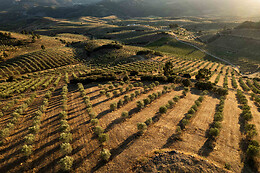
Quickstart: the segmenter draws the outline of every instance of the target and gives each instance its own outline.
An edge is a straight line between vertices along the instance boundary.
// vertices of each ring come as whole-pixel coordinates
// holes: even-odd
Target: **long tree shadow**
[[[12,169],[18,166],[23,162],[25,162],[23,161],[27,159],[25,157],[21,157],[19,158],[14,160],[14,161],[7,164],[1,167],[0,168],[0,172],[3,173],[10,172],[11,170]]]
[[[119,124],[125,121],[126,119],[122,117],[120,117],[114,120],[108,125],[107,126],[105,130],[104,128],[104,132],[106,133],[113,128],[114,128],[114,126]],[[129,113],[128,119],[132,118],[134,114],[138,112],[138,108],[134,108],[130,110]]]
[[[96,171],[105,165],[109,162],[113,160],[114,158],[120,154],[126,149],[130,147],[135,141],[141,137],[140,133],[137,132],[130,136],[116,148],[115,148],[110,151],[111,155],[111,156],[107,162],[102,160],[97,163],[96,166],[91,169],[91,172],[95,172]]]

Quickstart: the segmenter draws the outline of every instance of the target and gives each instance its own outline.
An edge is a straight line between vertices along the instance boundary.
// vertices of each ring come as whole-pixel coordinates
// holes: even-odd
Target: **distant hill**
[[[260,29],[260,22],[255,22],[248,21],[244,22],[237,27],[235,28],[240,29]]]
[[[221,0],[217,1],[211,0],[19,0],[12,0],[8,3],[4,0],[0,0],[1,5],[0,10],[7,9],[2,7],[5,6],[9,8],[12,6],[16,6],[16,9],[26,7],[25,10],[31,15],[43,14],[47,16],[54,17],[77,17],[89,15],[92,16],[103,16],[116,15],[120,17],[132,17],[155,16],[190,16],[211,15],[215,15],[219,16],[219,14],[224,16],[229,15],[250,16],[260,14],[260,1],[256,0],[249,0],[245,2],[240,2],[233,0]]]

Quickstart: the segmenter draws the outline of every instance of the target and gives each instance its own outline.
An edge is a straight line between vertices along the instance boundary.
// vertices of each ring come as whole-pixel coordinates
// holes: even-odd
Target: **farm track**
[[[222,122],[222,126],[219,137],[218,137],[216,142],[216,146],[212,153],[209,156],[210,159],[214,160],[223,165],[225,165],[225,163],[229,163],[231,165],[231,169],[235,172],[241,172],[242,166],[240,154],[241,154],[240,144],[241,136],[239,121],[240,115],[242,113],[241,109],[240,109],[236,99],[236,92],[234,91],[229,90],[229,94],[226,99],[224,107],[224,111],[223,116],[224,118]]]

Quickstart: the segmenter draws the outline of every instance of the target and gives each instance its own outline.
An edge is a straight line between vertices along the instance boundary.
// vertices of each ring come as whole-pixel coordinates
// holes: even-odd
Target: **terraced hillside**
[[[176,150],[186,153],[191,153],[195,159],[201,159],[198,163],[206,162],[200,158],[205,158],[210,165],[215,165],[215,170],[239,172],[260,169],[251,165],[259,165],[259,158],[255,155],[258,149],[259,133],[260,122],[258,121],[259,109],[259,81],[241,78],[232,67],[214,62],[197,59],[155,56],[151,58],[109,66],[78,63],[74,64],[75,60],[70,61],[69,54],[47,49],[19,57],[16,61],[5,66],[3,77],[9,75],[12,68],[28,64],[26,75],[22,75],[25,67],[14,70],[16,75],[22,76],[10,81],[0,83],[1,111],[1,122],[0,172],[59,172],[59,170],[69,170],[73,172],[128,172],[135,171],[136,164],[141,165],[147,163],[153,152],[158,153],[163,153],[167,150]],[[211,72],[207,79],[216,85],[209,86],[208,91],[204,91],[207,84],[197,80],[201,69],[207,69]],[[164,75],[167,70],[165,64],[172,62],[171,76]],[[180,158],[190,157],[186,154]],[[176,170],[176,166],[168,169]],[[55,57],[54,61],[49,57]],[[185,170],[185,166],[179,169]]]
[[[239,73],[237,68],[222,63],[193,47],[182,43],[175,39],[174,34],[179,38],[203,47],[204,45],[195,40],[195,31],[188,31],[185,26],[196,27],[203,18],[138,18],[123,20],[113,16],[101,18],[88,16],[73,20],[47,18],[41,19],[37,18],[18,29],[19,33],[1,31],[0,54],[1,58],[0,71],[0,172],[160,172],[227,172],[260,172],[259,146],[260,120],[260,85],[259,78],[249,78]],[[170,29],[169,25],[174,23],[184,26]],[[211,27],[211,21],[204,21]],[[46,23],[38,25],[43,19]]]

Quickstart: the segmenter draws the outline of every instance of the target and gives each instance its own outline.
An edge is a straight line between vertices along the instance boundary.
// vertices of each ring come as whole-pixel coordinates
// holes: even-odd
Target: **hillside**
[[[64,172],[91,172],[95,173],[112,172],[218,172],[250,173],[260,172],[260,116],[260,76],[253,74],[259,67],[259,41],[260,35],[257,29],[246,28],[236,29],[247,17],[169,17],[129,17],[137,15],[148,15],[150,10],[142,11],[148,1],[120,1],[106,0],[91,6],[56,7],[40,6],[24,11],[24,7],[17,7],[18,11],[10,13],[1,12],[0,33],[0,173],[41,172],[55,173]],[[79,15],[82,9],[84,14],[91,13],[99,13],[101,17]],[[60,18],[47,17],[44,13],[52,14],[54,16],[68,13]],[[125,18],[115,15],[103,16],[107,14],[130,14]],[[165,2],[152,0],[149,5]],[[219,59],[205,51],[219,55]],[[29,11],[38,15],[30,16]],[[96,12],[97,8],[106,10]],[[189,0],[187,4],[195,2]],[[244,73],[251,73],[247,77]],[[88,11],[83,10],[94,7]]]
[[[252,0],[244,2],[239,2],[232,0],[225,1],[223,0],[219,1],[207,0],[173,0],[175,1],[169,0],[152,1],[150,0],[101,0],[103,1],[95,0],[89,1],[71,0],[53,0],[25,1],[13,1],[13,3],[6,4],[6,2],[3,2],[4,7],[6,7],[1,10],[9,9],[7,10],[14,12],[18,10],[24,14],[30,15],[34,15],[38,16],[44,14],[44,16],[55,17],[63,17],[69,18],[73,17],[90,16],[102,17],[112,15],[116,15],[123,18],[134,17],[162,16],[166,17],[173,16],[171,17],[188,16],[200,16],[204,15],[207,16],[211,15],[218,16],[222,13],[222,16],[237,16],[242,13],[245,16],[259,16],[260,4],[259,0]],[[232,6],[232,10],[228,10],[231,8]]]

